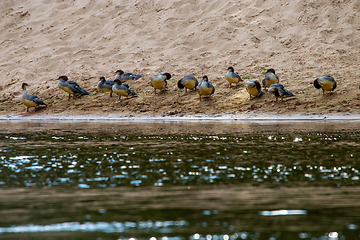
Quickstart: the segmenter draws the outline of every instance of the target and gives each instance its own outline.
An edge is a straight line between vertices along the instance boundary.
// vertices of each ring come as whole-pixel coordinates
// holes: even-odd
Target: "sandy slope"
[[[154,1],[109,1],[49,0],[25,1],[3,0],[0,10],[0,52],[2,57],[0,61],[0,97],[2,114],[16,114],[26,109],[20,102],[22,81],[33,85],[27,89],[30,94],[35,94],[49,104],[49,108],[38,112],[43,115],[56,113],[73,114],[105,113],[179,115],[195,113],[215,114],[220,113],[255,112],[290,113],[296,112],[321,113],[343,112],[360,113],[359,96],[360,71],[358,66],[360,58],[360,0],[316,0],[310,1],[254,0],[232,1],[214,0]],[[263,79],[263,68],[275,68],[282,84],[297,96],[279,105],[270,105],[275,100],[268,94],[259,100],[247,101],[248,95],[242,83],[239,89],[229,89],[224,76],[229,66],[233,66],[245,79]],[[138,98],[128,99],[119,104],[115,103],[117,97],[105,99],[106,94],[97,91],[96,84],[100,76],[112,79],[117,69],[145,75],[137,81],[128,83],[138,94]],[[206,73],[217,89],[212,101],[199,102],[197,94],[191,93],[184,97],[177,87],[177,81],[185,74],[192,74],[200,78]],[[71,101],[62,101],[66,94],[58,88],[56,78],[61,75],[66,75],[89,91],[92,95]],[[314,88],[310,83],[323,74],[330,74],[339,82],[335,94],[324,98],[321,91]],[[165,70],[174,76],[168,84],[170,90],[155,97],[149,83],[152,76]]]

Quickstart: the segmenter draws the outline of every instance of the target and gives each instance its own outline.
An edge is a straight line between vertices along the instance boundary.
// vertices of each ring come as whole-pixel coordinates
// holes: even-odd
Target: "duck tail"
[[[294,94],[287,90],[285,91],[288,98],[289,97],[296,96]]]
[[[43,105],[47,106],[47,104],[43,102],[40,98],[36,97],[32,100],[38,105]]]
[[[76,91],[75,95],[79,95],[80,96],[85,95],[89,95],[89,92],[88,92],[84,89],[78,86],[76,87]]]
[[[84,89],[81,88],[81,94],[84,95],[90,95],[89,92],[88,92]]]
[[[137,80],[142,77],[143,74],[133,74],[134,78],[133,76],[133,80]]]
[[[138,96],[133,90],[129,89],[130,93],[129,94],[130,96],[137,97]]]

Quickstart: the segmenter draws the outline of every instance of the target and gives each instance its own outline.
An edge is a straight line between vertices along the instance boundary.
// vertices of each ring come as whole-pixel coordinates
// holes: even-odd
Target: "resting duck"
[[[139,74],[125,73],[121,70],[118,70],[114,73],[116,73],[115,79],[118,79],[122,81],[123,82],[129,80],[137,80],[144,74]]]
[[[284,88],[283,85],[279,84],[273,84],[269,87],[268,92],[273,95],[274,95],[276,99],[276,103],[278,103],[278,98],[281,98],[281,103],[283,100],[283,98],[294,96],[296,96],[289,91]]]
[[[268,69],[265,74],[266,74],[264,79],[262,80],[262,84],[266,91],[266,88],[268,88],[273,84],[277,84],[279,82],[279,78],[278,77],[275,73],[275,70],[271,68],[272,69]]]
[[[196,88],[197,92],[198,92],[200,97],[200,102],[201,100],[201,96],[208,96],[210,100],[210,95],[214,94],[215,90],[215,88],[210,81],[209,81],[207,76],[205,75],[204,75]]]
[[[98,89],[101,91],[106,92],[110,92],[110,94],[107,98],[113,97],[112,96],[112,88],[114,84],[114,81],[112,80],[106,80],[105,77],[100,77],[99,82],[97,84]]]
[[[60,80],[58,82],[59,89],[60,88],[69,94],[69,98],[64,100],[69,100],[71,99],[71,95],[73,95],[73,99],[75,99],[75,95],[80,96],[85,95],[89,95],[89,93],[78,85],[76,82],[72,81],[68,81],[68,77],[66,76],[61,76],[56,80]]]
[[[334,78],[328,75],[325,75],[321,77],[316,79],[314,82],[314,87],[318,89],[322,88],[323,92],[323,96],[326,96],[325,91],[329,91],[328,97],[329,96],[330,96],[332,91],[337,87],[337,84]]]
[[[230,67],[226,70],[229,70],[225,75],[226,80],[229,82],[230,86],[231,89],[232,87],[232,83],[235,83],[235,88],[237,88],[239,82],[242,81],[242,80],[238,73],[236,72],[234,72],[234,68],[232,67]]]
[[[261,84],[256,80],[251,80],[247,82],[246,83],[246,89],[249,94],[250,94],[250,98],[247,100],[252,100],[261,96],[265,93],[261,91]]]
[[[114,85],[112,87],[112,91],[117,94],[119,95],[119,99],[116,103],[122,102],[121,101],[121,96],[126,96],[124,97],[133,96],[137,96],[137,94],[132,90],[131,90],[127,84],[121,82],[121,80],[117,79],[115,80],[114,81]]]
[[[181,89],[185,88],[185,94],[187,94],[187,89],[195,89],[198,84],[198,80],[192,75],[184,75],[183,78],[178,81],[178,87]]]
[[[29,84],[25,83],[23,83],[22,86],[23,91],[22,98],[21,97],[22,102],[27,108],[26,112],[23,113],[29,113],[29,107],[34,107],[35,109],[33,112],[36,112],[36,108],[39,105],[43,105],[47,106],[41,99],[36,96],[32,95],[29,95],[26,90],[26,86],[30,86]]]
[[[156,75],[151,78],[151,86],[154,87],[155,91],[155,95],[157,94],[156,91],[158,89],[162,90],[161,91],[165,90],[166,87],[167,89],[167,79],[168,81],[171,77],[171,74],[169,73],[161,73]]]

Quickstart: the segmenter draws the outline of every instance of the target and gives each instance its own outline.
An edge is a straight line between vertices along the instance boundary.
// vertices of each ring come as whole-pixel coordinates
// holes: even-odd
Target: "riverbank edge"
[[[128,122],[152,122],[156,121],[167,122],[190,122],[194,121],[211,122],[235,122],[239,121],[278,122],[291,122],[314,121],[326,121],[330,120],[335,121],[360,121],[360,114],[355,114],[339,113],[319,114],[307,113],[285,114],[262,113],[238,114],[218,114],[214,115],[192,114],[181,116],[139,115],[135,115],[131,113],[125,114],[110,114],[106,115],[100,114],[45,114],[47,115],[39,114],[31,114],[26,114],[0,115],[0,121],[80,121],[78,122],[87,121]]]

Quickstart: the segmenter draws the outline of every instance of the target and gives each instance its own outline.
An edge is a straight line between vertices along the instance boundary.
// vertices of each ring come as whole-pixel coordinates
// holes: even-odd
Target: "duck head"
[[[323,87],[319,84],[318,79],[316,79],[313,84],[315,88],[319,89]]]
[[[272,94],[276,97],[280,97],[279,91],[277,87],[272,87],[274,88],[269,88],[268,92]]]
[[[114,74],[121,75],[124,73],[122,70],[118,70],[114,72],[116,73]]]
[[[169,73],[163,73],[166,77],[167,81],[168,80],[171,78],[171,74]]]
[[[22,89],[25,90],[26,90],[26,86],[30,86],[30,85],[26,83],[22,83]]]
[[[205,75],[201,78],[203,79],[201,80],[208,81],[208,79],[207,75]]]
[[[66,76],[61,76],[56,80],[62,80],[67,81],[68,79],[68,77]]]
[[[117,79],[113,81],[116,82],[114,83],[121,85],[122,84],[121,80]]]
[[[99,81],[104,82],[106,81],[105,77],[100,77]]]
[[[228,67],[227,71],[228,69],[230,72],[234,72],[234,68],[232,67]]]
[[[270,73],[274,73],[275,75],[275,70],[272,68],[268,69],[265,73],[265,74]]]

